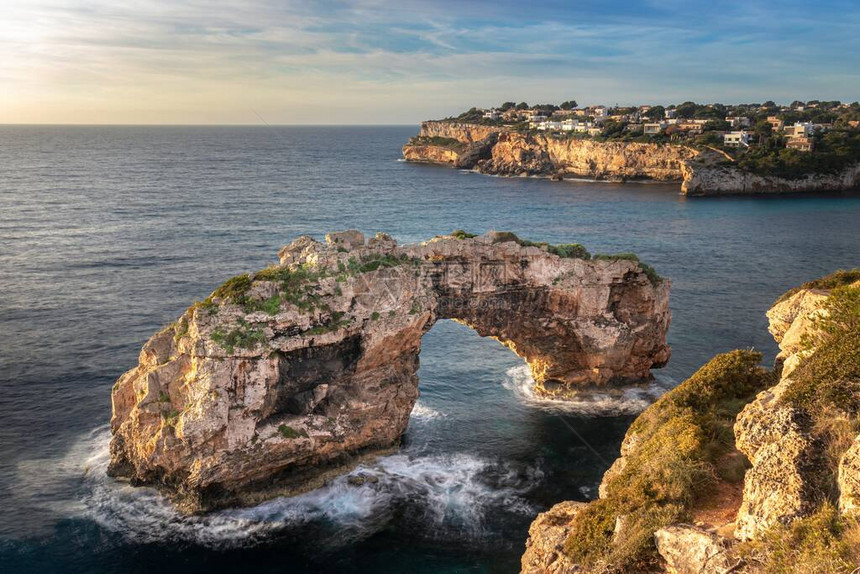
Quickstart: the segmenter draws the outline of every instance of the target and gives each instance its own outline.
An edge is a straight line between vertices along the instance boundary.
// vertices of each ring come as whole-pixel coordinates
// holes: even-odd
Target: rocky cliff
[[[439,319],[455,319],[503,343],[528,362],[540,393],[559,394],[572,385],[607,385],[649,378],[649,368],[663,365],[670,355],[665,340],[670,318],[668,304],[669,284],[632,260],[591,260],[580,246],[533,244],[508,233],[442,236],[421,244],[401,246],[384,233],[366,241],[360,232],[328,234],[325,244],[303,236],[281,250],[279,264],[256,273],[235,276],[148,341],[141,352],[138,366],[124,374],[114,385],[110,474],[129,478],[136,484],[155,484],[170,493],[184,510],[195,511],[256,501],[275,494],[313,488],[321,477],[362,455],[397,445],[418,395],[418,357],[422,336]]]
[[[557,177],[580,177],[611,180],[648,179],[679,182],[682,178],[682,163],[697,156],[699,152],[688,147],[680,146],[619,142],[599,142],[589,139],[556,138],[548,135],[520,133],[494,127],[446,122],[423,122],[417,139],[403,147],[403,156],[410,161],[443,164],[465,169],[474,169],[485,174],[513,176],[526,175]]]
[[[505,127],[490,126],[444,121],[426,121],[421,123],[418,137],[434,138],[453,139],[466,144],[471,144],[480,142],[494,135],[508,131]]]
[[[694,161],[682,164],[682,194],[697,196],[739,194],[791,193],[825,191],[846,191],[860,189],[860,162],[838,173],[832,174],[813,174],[797,179],[789,179],[772,176],[759,175],[741,170],[729,165],[719,165]]]
[[[682,145],[608,141],[601,142],[590,139],[558,138],[551,135],[515,132],[506,128],[441,121],[422,122],[418,137],[403,147],[404,158],[409,161],[440,164],[463,169],[472,169],[485,174],[511,176],[575,177],[620,181],[633,180],[680,181],[682,194],[693,196],[834,191],[854,190],[860,188],[860,163],[836,174],[813,174],[797,179],[758,175],[733,167],[731,158],[721,151],[707,148],[697,149]]]
[[[824,277],[785,294],[768,312],[770,328],[781,348],[775,371],[769,373],[757,365],[761,356],[746,350],[720,355],[644,412],[631,426],[621,447],[621,455],[603,477],[597,502],[559,504],[533,521],[522,562],[522,571],[530,574],[622,571],[696,573],[756,572],[849,572],[860,565],[858,512],[860,497],[860,289],[860,269]]]

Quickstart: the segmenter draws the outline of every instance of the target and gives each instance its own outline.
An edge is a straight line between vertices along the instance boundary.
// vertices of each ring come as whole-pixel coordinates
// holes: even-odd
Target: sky
[[[730,103],[819,99],[850,101],[860,100],[860,2],[856,0],[781,1],[617,0],[533,1],[406,0],[312,1],[96,0],[0,0],[0,123],[163,124],[416,124],[419,120],[454,115],[473,106],[490,107],[504,102],[557,103],[572,99],[583,104],[650,104],[692,101]]]

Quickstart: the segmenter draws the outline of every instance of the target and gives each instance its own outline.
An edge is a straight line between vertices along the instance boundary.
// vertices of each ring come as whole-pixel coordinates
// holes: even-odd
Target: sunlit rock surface
[[[517,240],[509,234],[492,233],[473,238],[438,237],[421,244],[402,246],[383,233],[367,241],[358,231],[327,234],[325,244],[304,235],[281,250],[279,266],[231,279],[145,343],[138,366],[122,376],[114,386],[110,472],[139,484],[156,484],[172,494],[183,509],[194,511],[256,501],[278,494],[308,489],[365,453],[375,453],[398,444],[418,395],[418,356],[422,336],[439,319],[455,319],[505,344],[528,362],[539,393],[560,394],[575,386],[601,386],[647,379],[650,368],[668,361],[669,283],[650,274],[636,261],[561,257],[545,247]]]

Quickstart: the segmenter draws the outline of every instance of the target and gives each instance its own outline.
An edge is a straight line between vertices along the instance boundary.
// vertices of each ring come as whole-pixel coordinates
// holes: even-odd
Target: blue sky
[[[856,0],[711,2],[666,0],[661,2],[581,1],[412,1],[226,2],[146,0],[119,3],[114,0],[4,0],[0,6],[0,123],[259,123],[262,117],[267,123],[407,123],[452,114],[474,105],[485,107],[505,101],[558,102],[572,98],[581,103],[739,102],[805,99],[860,100],[860,4]]]

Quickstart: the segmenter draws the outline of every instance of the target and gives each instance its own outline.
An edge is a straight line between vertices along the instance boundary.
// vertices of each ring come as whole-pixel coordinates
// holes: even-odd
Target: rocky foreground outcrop
[[[838,173],[828,174],[812,174],[796,179],[791,179],[754,174],[737,168],[725,153],[709,148],[700,149],[684,145],[609,141],[601,142],[590,139],[559,138],[546,134],[516,132],[508,128],[442,121],[422,122],[418,137],[403,147],[403,154],[406,161],[441,164],[461,169],[471,169],[485,174],[509,176],[537,176],[561,179],[567,177],[617,181],[640,180],[681,181],[681,193],[692,196],[860,190],[860,164],[855,164]]]
[[[603,476],[597,501],[572,506],[558,505],[533,521],[521,568],[529,574],[633,571],[708,574],[775,572],[849,572],[860,566],[860,549],[855,545],[860,533],[860,373],[860,270],[838,272],[788,292],[768,312],[770,330],[781,347],[775,371],[769,373],[757,366],[760,356],[745,350],[719,355],[689,379],[651,406],[632,424],[621,447],[621,456]],[[733,427],[734,442],[723,438]]]
[[[591,260],[579,245],[551,246],[526,242],[509,233],[442,236],[421,244],[401,246],[384,233],[366,241],[360,232],[331,233],[324,244],[304,235],[281,250],[278,266],[232,278],[143,345],[138,366],[124,374],[114,385],[110,474],[141,484],[154,484],[171,493],[182,508],[193,511],[256,501],[268,496],[312,488],[320,478],[364,453],[373,453],[397,445],[418,395],[418,357],[422,336],[438,319],[454,319],[470,326],[482,335],[496,338],[527,361],[540,392],[557,395],[570,386],[619,384],[648,378],[650,368],[664,365],[670,355],[665,339],[670,319],[668,304],[669,285],[634,260]]]

